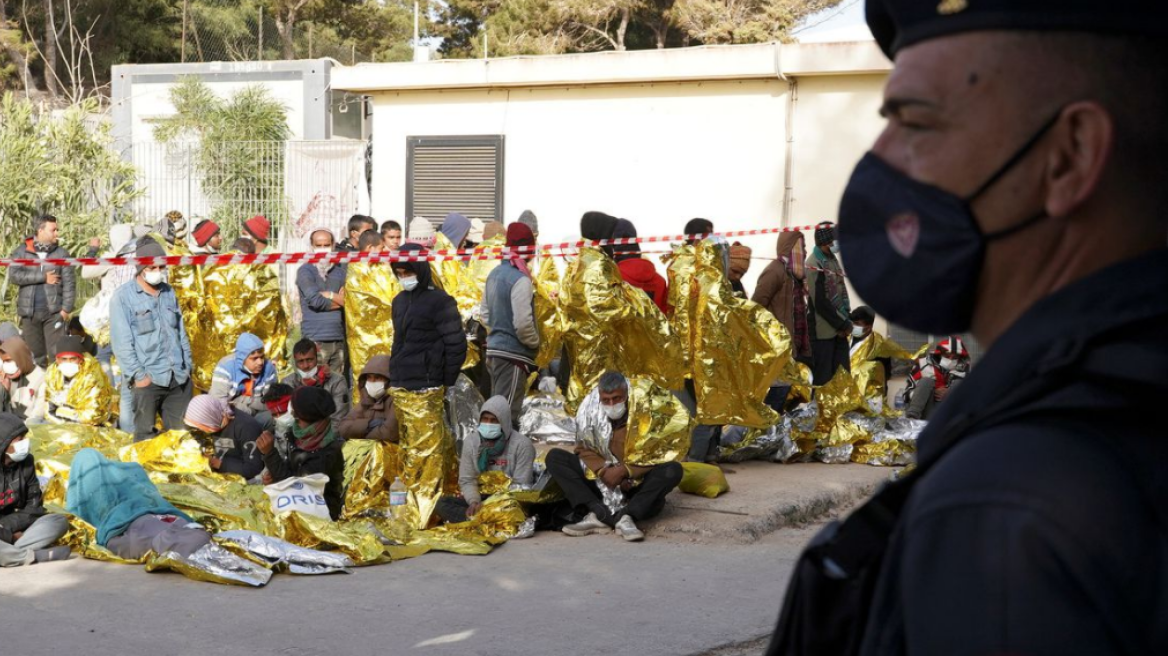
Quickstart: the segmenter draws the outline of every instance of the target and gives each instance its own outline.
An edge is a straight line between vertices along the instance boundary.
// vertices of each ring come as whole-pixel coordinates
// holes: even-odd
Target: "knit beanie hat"
[[[750,260],[752,253],[752,249],[736,241],[729,249],[730,268],[731,278],[740,279],[747,272],[750,266]]]
[[[816,245],[819,246],[829,243],[835,240],[834,224],[830,222],[825,222],[817,225],[814,235]]]
[[[64,355],[68,355],[80,358],[87,352],[80,337],[72,336],[67,336],[60,339],[57,343],[55,350],[55,357],[60,357]]]
[[[271,225],[269,220],[262,215],[256,215],[244,223],[245,230],[257,241],[267,244],[269,239]]]
[[[539,233],[537,216],[529,210],[524,210],[520,216],[518,222],[528,226],[534,235]]]
[[[492,220],[485,222],[483,233],[483,241],[487,241],[501,235],[505,235],[505,229],[501,223]]]
[[[337,411],[336,404],[329,392],[320,387],[310,386],[304,386],[296,389],[292,396],[291,404],[294,415],[301,420],[311,424],[327,419]]]
[[[476,218],[470,218],[471,228],[466,237],[467,241],[472,242],[476,244],[481,243],[484,239],[484,233],[485,225],[483,221]]]
[[[193,235],[196,243],[199,247],[205,247],[214,236],[220,232],[219,226],[211,220],[203,220],[196,225]]]
[[[512,223],[506,230],[506,245],[510,247],[534,246],[535,239],[530,228],[526,225],[521,223]]]
[[[164,248],[158,242],[151,238],[145,237],[139,241],[135,254],[136,257],[165,257],[167,254]],[[140,274],[144,269],[148,266],[140,263],[136,265],[136,272]]]

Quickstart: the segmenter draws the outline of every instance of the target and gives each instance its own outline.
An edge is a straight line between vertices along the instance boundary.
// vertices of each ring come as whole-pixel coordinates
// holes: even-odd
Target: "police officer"
[[[932,418],[919,440],[917,473],[879,492],[907,491],[888,536],[858,638],[861,654],[1168,654],[1168,430],[1162,416],[1168,393],[1168,120],[1168,12],[1165,3],[1133,0],[867,0],[867,20],[879,45],[894,62],[882,109],[888,125],[855,170],[841,203],[838,234],[844,265],[858,295],[891,322],[930,334],[956,334],[970,329],[987,354]],[[850,518],[822,548],[830,551],[847,538]],[[854,563],[836,562],[846,577]]]

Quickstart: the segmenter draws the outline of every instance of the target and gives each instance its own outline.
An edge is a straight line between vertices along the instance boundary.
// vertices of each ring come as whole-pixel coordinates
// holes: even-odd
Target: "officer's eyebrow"
[[[937,104],[923,99],[910,97],[892,97],[885,99],[879,110],[879,115],[884,118],[888,118],[897,114],[905,107],[920,106],[927,108],[934,109],[940,108]]]

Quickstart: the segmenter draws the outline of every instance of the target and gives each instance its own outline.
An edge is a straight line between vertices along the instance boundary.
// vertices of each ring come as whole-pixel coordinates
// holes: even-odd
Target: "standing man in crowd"
[[[210,220],[202,220],[196,224],[192,236],[196,245],[191,249],[193,254],[218,254],[222,246],[222,237],[220,227],[214,222]]]
[[[467,340],[455,300],[447,293],[433,287],[431,269],[428,261],[416,262],[393,262],[393,269],[403,290],[394,298],[392,310],[394,334],[390,367],[390,387],[416,391],[455,384],[467,354]],[[416,244],[406,244],[400,251],[407,253],[422,251],[422,247]]]
[[[487,279],[481,309],[482,320],[488,331],[486,346],[487,366],[491,380],[492,396],[505,398],[511,409],[509,415],[517,421],[527,389],[528,376],[536,369],[535,358],[541,342],[534,314],[534,292],[529,264],[534,258],[534,252],[515,253],[491,271]],[[526,225],[516,222],[508,226],[506,246],[511,249],[532,248],[535,244],[534,236]]]
[[[667,281],[658,273],[655,265],[643,257],[638,243],[612,245],[613,253],[621,278],[630,285],[644,292],[666,317],[673,313],[669,304],[669,290]],[[612,234],[612,239],[636,238],[638,234],[634,224],[627,219],[618,219]]]
[[[111,340],[125,383],[132,386],[136,442],[154,437],[156,417],[161,416],[164,431],[183,428],[183,415],[191,398],[191,349],[183,319],[174,291],[165,281],[166,264],[144,265],[138,264],[136,278],[117,290],[111,302],[110,319]],[[138,243],[136,257],[165,257],[165,250],[157,242],[148,239]]]
[[[336,373],[326,364],[321,362],[318,345],[307,337],[297,342],[293,348],[295,371],[284,378],[281,382],[295,389],[304,386],[320,387],[331,394],[338,409],[333,418],[335,423],[348,415],[350,404],[350,389],[343,376]]]
[[[12,282],[18,286],[17,307],[22,335],[28,344],[38,365],[43,368],[47,365],[48,355],[55,351],[56,344],[65,334],[70,315],[73,311],[76,295],[75,273],[73,268],[53,265],[11,266],[9,275]],[[13,258],[29,259],[70,258],[70,254],[59,245],[58,220],[50,215],[41,215],[34,221],[34,234],[12,253]]]
[[[377,223],[372,217],[358,214],[354,214],[347,223],[347,238],[336,245],[336,250],[340,252],[358,252],[360,248],[359,245],[359,239],[364,232],[371,230],[377,230]]]
[[[254,249],[253,253],[264,253],[267,249],[269,244],[271,227],[270,221],[264,215],[257,215],[244,222],[241,238],[248,240],[253,242]]]
[[[816,246],[808,256],[805,267],[808,290],[811,295],[812,370],[814,386],[826,385],[840,368],[850,370],[848,341],[852,331],[850,301],[842,268],[836,256],[839,248],[836,242],[834,224],[826,222],[817,226],[815,233]]]
[[[297,272],[296,282],[299,294],[302,314],[301,332],[304,337],[315,342],[319,349],[320,360],[333,372],[344,378],[346,374],[346,334],[344,310],[345,297],[344,292],[347,267],[339,263],[326,262],[314,263],[309,262],[301,265]],[[333,251],[335,239],[331,231],[326,228],[316,228],[310,234],[310,241],[314,253],[327,254]]]

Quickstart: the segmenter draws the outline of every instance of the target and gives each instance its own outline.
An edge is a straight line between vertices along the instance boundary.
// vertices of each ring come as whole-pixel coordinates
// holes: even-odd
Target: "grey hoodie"
[[[503,471],[511,478],[513,483],[528,486],[533,483],[533,468],[536,452],[531,440],[521,433],[512,429],[510,405],[503,396],[494,396],[483,404],[481,412],[490,412],[497,417],[503,430],[507,445],[502,455],[488,465],[488,471]],[[482,499],[478,484],[478,456],[481,443],[481,438],[476,431],[465,438],[462,449],[459,476],[459,483],[463,497],[469,504],[480,503]]]

